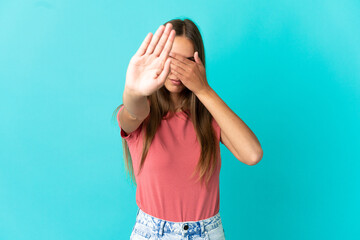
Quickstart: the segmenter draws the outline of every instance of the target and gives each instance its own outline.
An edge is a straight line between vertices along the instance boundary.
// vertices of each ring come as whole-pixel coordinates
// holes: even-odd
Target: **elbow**
[[[261,160],[263,156],[263,152],[261,148],[257,153],[254,154],[251,162],[252,163],[248,164],[252,166],[258,164]]]

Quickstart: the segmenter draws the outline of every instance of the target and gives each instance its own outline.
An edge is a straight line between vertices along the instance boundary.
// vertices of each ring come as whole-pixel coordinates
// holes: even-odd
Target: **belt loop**
[[[200,221],[201,235],[202,236],[204,236],[205,232],[204,221]]]
[[[160,225],[159,232],[159,236],[162,236],[163,235],[165,222],[164,220],[161,220]]]

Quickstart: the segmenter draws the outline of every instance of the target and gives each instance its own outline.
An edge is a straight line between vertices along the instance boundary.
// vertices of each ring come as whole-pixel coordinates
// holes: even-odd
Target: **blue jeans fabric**
[[[168,221],[154,217],[144,212],[139,208],[137,213],[135,225],[134,226],[129,240],[148,240],[146,239],[155,240],[225,240],[225,235],[221,220],[220,213],[218,213],[214,216],[209,218],[197,221],[178,222],[174,222]]]

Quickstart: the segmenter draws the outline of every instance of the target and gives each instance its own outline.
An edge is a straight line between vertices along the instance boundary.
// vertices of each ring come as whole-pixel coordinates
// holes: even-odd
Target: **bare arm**
[[[153,37],[151,33],[146,36],[137,52],[131,59],[127,70],[126,77],[125,87],[123,95],[123,101],[124,107],[119,114],[119,122],[124,131],[128,134],[136,130],[150,113],[150,106],[147,97],[162,87],[170,71],[170,64],[169,53],[172,47],[175,35],[175,30],[171,29],[173,24],[169,23],[165,26],[161,25]]]
[[[224,144],[234,155],[238,160],[248,165],[255,165],[262,159],[263,153],[260,143],[256,136],[240,117],[235,114],[227,105],[217,94],[210,86],[208,89],[203,91],[197,96],[214,118],[220,127],[221,129],[221,140]]]
[[[125,87],[125,89],[123,95],[123,102],[126,107],[123,108],[119,114],[119,120],[120,124],[125,132],[129,134],[137,129],[148,115],[150,112],[150,106],[146,96],[140,96],[133,93]],[[132,111],[130,112],[128,111],[128,107]]]

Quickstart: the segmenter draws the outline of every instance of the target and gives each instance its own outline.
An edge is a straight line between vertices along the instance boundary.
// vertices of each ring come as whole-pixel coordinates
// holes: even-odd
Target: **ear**
[[[200,58],[199,58],[197,50],[194,54],[194,58],[197,64],[203,65]]]

